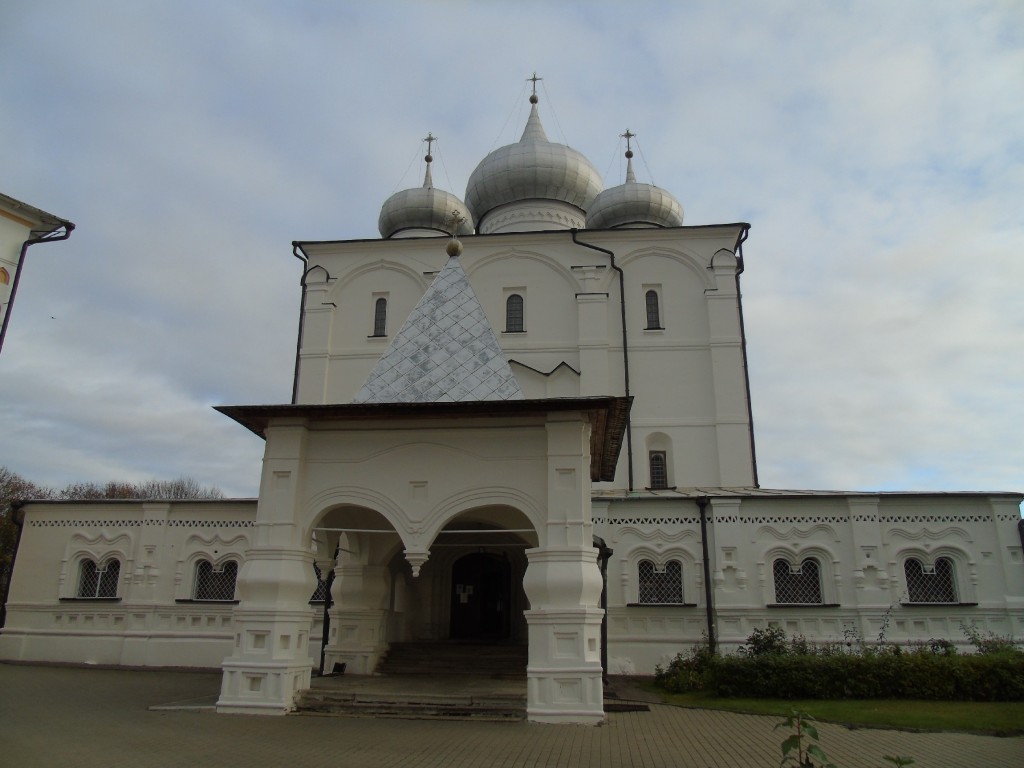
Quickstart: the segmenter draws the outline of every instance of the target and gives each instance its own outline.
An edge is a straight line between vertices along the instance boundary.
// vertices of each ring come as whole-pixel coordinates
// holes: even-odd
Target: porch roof
[[[361,421],[366,422],[401,419],[416,421],[461,418],[526,419],[555,413],[576,411],[586,413],[592,428],[590,443],[592,481],[613,481],[624,436],[627,417],[632,401],[632,397],[597,397],[555,398],[489,401],[317,404],[298,404],[215,406],[215,410],[229,417],[264,439],[267,428],[273,420],[290,419],[303,419],[310,423],[320,423]]]

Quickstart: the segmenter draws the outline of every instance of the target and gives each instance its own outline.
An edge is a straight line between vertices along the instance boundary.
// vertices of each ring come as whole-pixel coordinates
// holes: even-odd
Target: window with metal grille
[[[935,562],[934,566],[927,566],[914,557],[905,561],[905,574],[908,594],[910,603],[958,603],[955,585],[953,562],[950,558],[940,557]]]
[[[208,559],[197,562],[196,569],[193,599],[209,601],[233,601],[234,597],[238,566],[234,561],[228,561],[216,569]]]
[[[647,322],[646,329],[662,329],[660,318],[659,297],[657,291],[653,290],[648,290],[645,295],[646,315]]]
[[[314,562],[314,570],[317,581],[317,585],[311,597],[309,602],[326,602],[328,593],[327,588],[327,582],[322,573],[318,565]]]
[[[820,568],[816,559],[808,558],[798,565],[792,565],[784,559],[776,559],[773,566],[776,604],[823,604],[820,576]]]
[[[80,575],[76,597],[83,598],[117,598],[117,586],[120,570],[120,562],[115,559],[109,559],[100,567],[92,560],[83,560],[80,567]]]
[[[650,489],[668,489],[667,463],[666,451],[649,451],[650,485]]]
[[[506,301],[506,325],[505,332],[509,333],[520,332],[524,332],[524,300],[522,296],[518,294],[510,294]]]
[[[387,299],[383,298],[379,298],[375,300],[374,313],[374,318],[373,337],[379,337],[386,336],[387,304]]]
[[[649,560],[641,560],[638,565],[638,603],[643,604],[683,604],[682,572],[681,563],[677,560],[670,560],[663,565],[657,565]]]

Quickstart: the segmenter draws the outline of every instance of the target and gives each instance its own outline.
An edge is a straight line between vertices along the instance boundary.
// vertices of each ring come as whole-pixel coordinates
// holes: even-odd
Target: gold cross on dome
[[[627,150],[631,150],[630,140],[636,136],[636,134],[631,132],[630,129],[627,128],[624,134],[620,134],[620,137],[627,139]]]
[[[422,140],[428,143],[427,155],[431,154],[432,146],[433,142],[437,141],[437,137],[433,137],[432,132],[428,132],[428,136]]]

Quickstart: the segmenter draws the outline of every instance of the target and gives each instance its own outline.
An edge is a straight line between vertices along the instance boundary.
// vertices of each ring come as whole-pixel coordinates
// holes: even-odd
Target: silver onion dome
[[[424,236],[434,232],[438,235],[468,235],[473,233],[472,218],[467,207],[455,194],[433,187],[431,171],[432,156],[428,150],[424,181],[421,187],[402,190],[389,197],[382,206],[378,222],[378,228],[382,237],[386,239],[405,236]],[[458,230],[455,234],[451,231],[452,221],[458,219]]]
[[[637,182],[632,165],[633,152],[628,146],[628,140],[634,136],[628,129],[624,135],[627,139],[627,170],[625,183],[605,190],[598,195],[587,212],[586,225],[587,229],[607,229],[619,227],[673,227],[682,225],[684,213],[680,202],[667,191],[654,185]]]
[[[466,202],[478,226],[489,213],[500,206],[531,200],[545,200],[568,204],[584,212],[603,187],[600,174],[590,161],[575,149],[548,140],[540,120],[537,108],[537,96],[531,96],[531,112],[524,131],[519,142],[502,147],[488,154],[474,170],[467,185]]]

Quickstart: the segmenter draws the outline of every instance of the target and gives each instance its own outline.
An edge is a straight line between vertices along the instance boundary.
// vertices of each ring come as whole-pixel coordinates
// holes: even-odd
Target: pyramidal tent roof
[[[437,275],[354,398],[354,403],[393,403],[521,400],[523,394],[457,257],[452,257]]]

